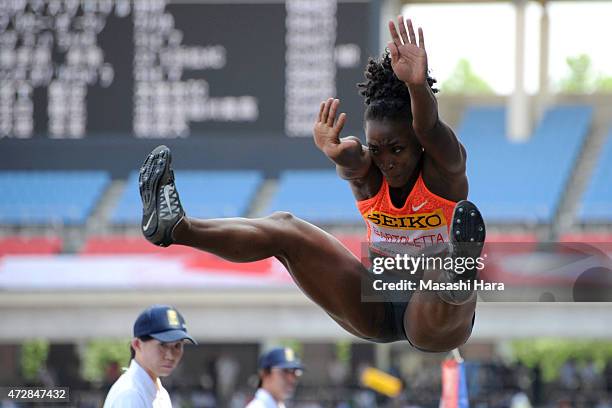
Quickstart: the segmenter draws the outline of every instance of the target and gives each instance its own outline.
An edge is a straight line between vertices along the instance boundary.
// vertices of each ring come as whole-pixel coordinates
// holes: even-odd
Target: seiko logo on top
[[[368,214],[367,217],[370,221],[377,225],[403,229],[427,229],[436,228],[446,223],[442,210],[437,210],[431,213],[421,214],[416,214],[398,217],[380,212],[375,211]]]

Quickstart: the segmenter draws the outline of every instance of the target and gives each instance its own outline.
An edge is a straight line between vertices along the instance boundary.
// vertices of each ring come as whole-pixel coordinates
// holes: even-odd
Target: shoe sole
[[[163,237],[155,237],[159,229],[159,216],[158,212],[159,190],[161,184],[167,180],[170,174],[171,155],[169,147],[162,145],[154,149],[147,157],[141,167],[139,178],[139,187],[144,210],[141,224],[141,228],[148,224],[148,228],[142,230],[144,236],[151,241],[157,241],[163,239]],[[155,228],[151,228],[150,222],[155,221]],[[149,206],[145,210],[146,201],[149,201]],[[150,219],[151,215],[155,211],[154,219]],[[152,193],[152,197],[147,195]],[[149,216],[149,220],[144,218]]]
[[[451,243],[458,243],[458,251],[455,251],[455,256],[471,257],[474,258],[480,256],[486,236],[486,227],[482,216],[476,205],[471,202],[466,200],[462,200],[456,204],[452,217],[451,238]]]

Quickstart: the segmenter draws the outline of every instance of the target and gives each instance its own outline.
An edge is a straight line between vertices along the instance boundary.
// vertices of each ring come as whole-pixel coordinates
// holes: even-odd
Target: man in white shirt
[[[302,375],[303,369],[302,363],[295,355],[294,351],[289,348],[275,348],[261,355],[258,362],[259,370],[259,376],[260,380],[258,389],[252,401],[248,404],[246,408],[285,408],[284,402],[294,394],[298,379]]]
[[[161,384],[160,377],[165,377],[171,374],[182,358],[184,341],[187,340],[194,344],[197,344],[187,333],[185,322],[181,314],[175,309],[169,306],[159,305],[154,305],[143,311],[134,323],[133,336],[130,346],[132,358],[129,368],[112,386],[105,400],[104,408],[172,408],[171,401],[167,392]]]

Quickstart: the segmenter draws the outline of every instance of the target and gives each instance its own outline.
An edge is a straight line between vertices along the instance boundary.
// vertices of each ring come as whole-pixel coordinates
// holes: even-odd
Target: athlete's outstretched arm
[[[331,98],[326,101],[321,102],[320,110],[316,121],[313,130],[314,141],[316,145],[330,160],[336,164],[338,173],[343,179],[350,180],[357,180],[366,177],[372,164],[371,158],[366,147],[362,145],[360,140],[354,136],[350,136],[343,138],[339,137],[346,120],[346,114],[342,113],[336,118],[340,100]]]
[[[375,194],[377,179],[381,176],[371,158],[369,150],[361,144],[359,138],[352,136],[340,138],[340,133],[346,121],[346,114],[342,113],[336,118],[340,100],[331,98],[322,102],[318,116],[313,129],[314,140],[317,147],[335,164],[338,175],[349,182],[354,195],[357,200],[363,200]]]
[[[399,35],[393,21],[389,21],[389,29],[392,39],[388,44],[391,56],[391,63],[396,76],[407,85],[410,94],[413,119],[413,128],[419,141],[427,153],[435,162],[437,167],[451,174],[465,175],[466,152],[450,127],[441,121],[438,115],[437,101],[432,90],[427,81],[428,65],[422,28],[418,29],[418,42],[410,19],[405,22],[401,14],[398,18]]]

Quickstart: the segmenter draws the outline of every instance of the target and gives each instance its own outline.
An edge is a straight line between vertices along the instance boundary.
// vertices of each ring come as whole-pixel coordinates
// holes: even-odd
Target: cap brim
[[[167,343],[172,342],[183,340],[189,340],[192,344],[197,345],[197,342],[183,330],[177,330],[170,330],[158,333],[150,334],[151,337],[163,343]]]
[[[285,369],[297,369],[304,370],[304,368],[300,362],[294,362],[288,362],[277,364],[276,364],[272,367],[277,367]]]

